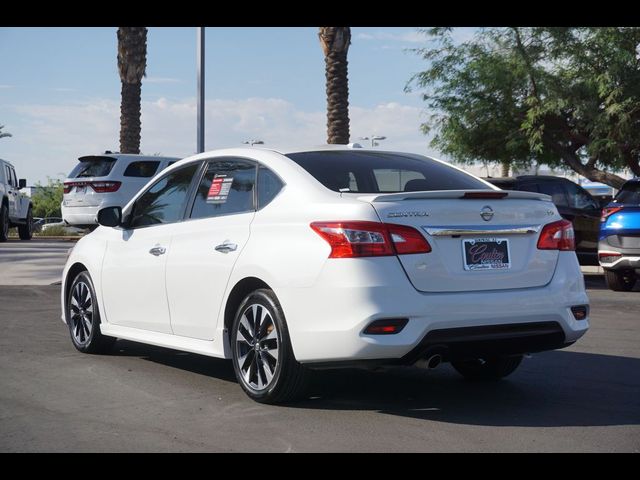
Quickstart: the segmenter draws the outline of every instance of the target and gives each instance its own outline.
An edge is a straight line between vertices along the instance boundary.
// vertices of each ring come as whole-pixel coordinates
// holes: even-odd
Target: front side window
[[[256,163],[247,160],[237,159],[219,159],[208,163],[206,171],[198,187],[190,215],[194,219],[203,218],[254,211],[254,196],[256,172]]]
[[[174,171],[163,177],[156,182],[143,194],[135,202],[130,226],[133,228],[158,224],[172,223],[182,218],[190,185],[199,165],[195,163]]]
[[[570,207],[578,209],[594,209],[598,208],[597,203],[588,192],[581,187],[570,182],[566,182],[565,187],[567,188],[569,204]]]
[[[485,183],[471,175],[432,159],[418,155],[380,152],[354,151],[319,151],[294,153],[286,155],[303,168],[328,189],[338,191],[347,189],[352,192],[363,193],[388,193],[441,190],[476,189],[485,189],[489,188]]]
[[[156,172],[160,163],[159,161],[136,161],[129,164],[125,170],[123,175],[129,177],[144,177],[149,178],[153,176]]]

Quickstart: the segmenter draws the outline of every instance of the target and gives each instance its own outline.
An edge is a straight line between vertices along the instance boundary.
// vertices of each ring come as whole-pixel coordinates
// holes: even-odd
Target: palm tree
[[[318,36],[325,57],[326,73],[327,117],[327,144],[348,144],[350,135],[349,129],[348,92],[348,68],[347,55],[349,46],[351,42],[351,34],[350,27],[320,27]]]
[[[121,91],[121,107],[120,152],[140,154],[140,140],[141,124],[140,120],[141,108],[141,85],[142,79],[146,72],[146,47],[147,31],[146,27],[119,27],[117,32],[118,44],[118,67],[122,86]]]
[[[12,137],[12,134],[7,132],[2,132],[2,130],[4,127],[4,125],[0,125],[0,138],[11,137]]]

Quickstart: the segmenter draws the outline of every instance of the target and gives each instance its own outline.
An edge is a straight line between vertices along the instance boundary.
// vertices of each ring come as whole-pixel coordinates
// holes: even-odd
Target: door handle
[[[216,246],[215,249],[216,251],[224,253],[228,253],[237,249],[237,244],[228,242],[229,241],[226,241],[221,244]]]
[[[158,245],[155,246],[149,250],[149,253],[155,256],[159,256],[165,254],[166,252],[166,248]]]

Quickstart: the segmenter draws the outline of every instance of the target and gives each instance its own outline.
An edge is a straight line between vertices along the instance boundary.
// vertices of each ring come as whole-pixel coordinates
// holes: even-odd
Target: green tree
[[[4,127],[4,125],[0,125],[0,138],[11,137],[12,137],[12,134],[7,132],[2,132],[2,130]]]
[[[120,152],[138,154],[140,153],[141,111],[141,89],[142,79],[146,74],[147,32],[146,27],[119,27],[117,32],[118,44],[118,67],[121,80],[121,107]]]
[[[36,184],[36,190],[32,196],[33,214],[34,217],[61,217],[61,203],[63,199],[63,182],[57,179],[48,178],[47,186],[44,186],[39,183]]]
[[[348,64],[347,57],[349,46],[351,42],[351,34],[350,27],[320,27],[318,35],[325,59],[327,109],[327,144],[348,144],[350,136],[349,126],[348,79]]]
[[[627,168],[640,176],[640,27],[529,27],[480,28],[470,41],[456,42],[451,28],[438,27],[423,31],[429,41],[428,47],[414,50],[428,62],[428,69],[415,75],[407,85],[407,90],[418,87],[432,114],[422,128],[425,133],[435,131],[432,145],[462,164],[479,160],[519,168],[528,167],[535,163],[552,167],[568,167],[590,180],[620,187],[624,180],[613,172]]]

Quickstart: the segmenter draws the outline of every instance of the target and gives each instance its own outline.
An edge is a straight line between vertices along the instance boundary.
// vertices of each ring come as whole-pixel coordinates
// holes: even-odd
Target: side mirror
[[[101,209],[98,213],[97,218],[98,223],[103,226],[110,227],[116,227],[121,225],[122,217],[122,211],[121,207],[114,206]]]
[[[27,180],[25,179],[19,179],[19,189],[22,189],[26,187],[27,185]]]

